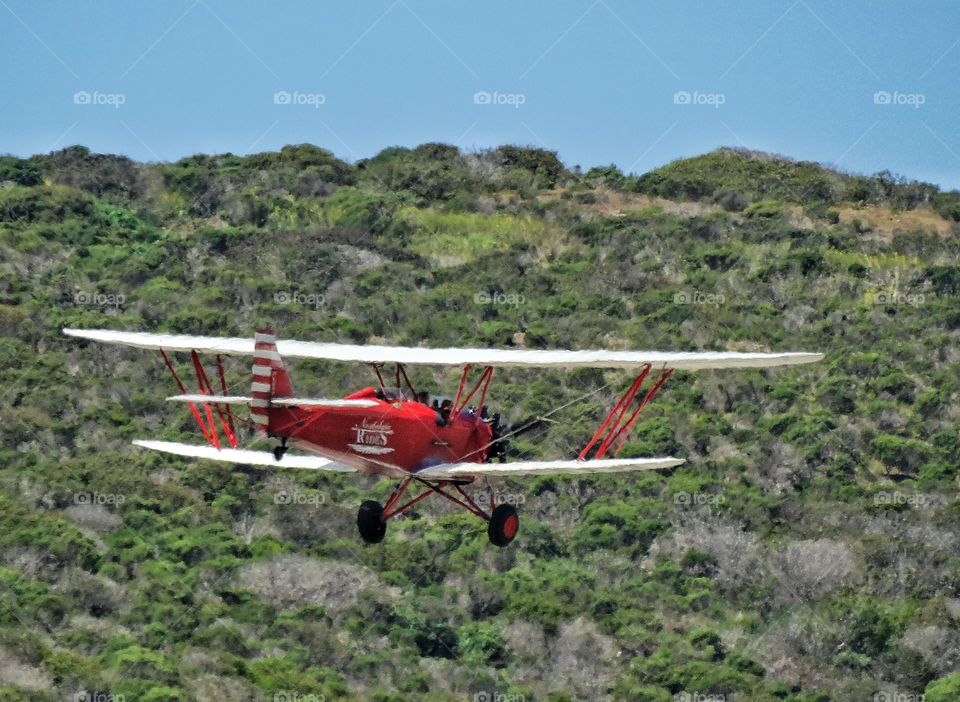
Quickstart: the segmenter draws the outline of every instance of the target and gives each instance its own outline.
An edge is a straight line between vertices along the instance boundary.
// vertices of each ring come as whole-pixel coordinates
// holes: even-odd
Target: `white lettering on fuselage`
[[[395,449],[388,447],[389,438],[394,432],[390,424],[384,421],[370,420],[364,418],[360,424],[352,427],[355,434],[355,442],[347,445],[357,453],[381,455],[391,452]]]

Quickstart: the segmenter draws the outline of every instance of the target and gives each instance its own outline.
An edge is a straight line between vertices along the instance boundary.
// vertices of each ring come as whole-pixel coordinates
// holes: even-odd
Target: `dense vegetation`
[[[170,164],[142,164],[76,147],[30,159],[0,158],[0,700],[59,700],[82,691],[132,700],[636,700],[707,699],[810,702],[866,700],[879,691],[955,701],[960,693],[960,505],[957,501],[960,373],[960,196],[886,174],[854,176],[762,154],[722,150],[633,177],[611,168],[567,169],[552,152],[510,146],[475,154],[431,143],[414,149],[392,148],[352,165],[308,144],[250,156],[195,156]],[[665,474],[497,481],[497,490],[522,503],[522,534],[509,549],[492,548],[479,521],[432,500],[391,526],[384,544],[364,548],[355,534],[355,511],[362,498],[387,496],[388,483],[177,460],[132,449],[132,437],[200,441],[187,411],[162,402],[175,389],[154,354],[80,344],[59,334],[65,325],[244,336],[268,321],[286,338],[402,344],[651,349],[818,350],[828,354],[823,364],[766,372],[677,373],[648,411],[623,455],[679,455],[690,462]],[[615,373],[497,371],[492,399],[514,422],[564,406],[546,427],[513,443],[514,456],[571,457],[630,379]],[[370,383],[370,369],[315,361],[293,367],[298,394],[340,395]],[[439,390],[455,384],[455,374],[417,368],[413,380]],[[228,365],[236,390],[248,384],[246,360]]]

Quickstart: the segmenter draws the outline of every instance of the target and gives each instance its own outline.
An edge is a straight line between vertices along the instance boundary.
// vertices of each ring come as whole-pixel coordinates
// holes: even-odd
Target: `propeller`
[[[510,446],[510,438],[522,435],[534,429],[544,426],[549,420],[538,416],[510,425],[504,424],[501,420],[501,413],[497,412],[490,417],[483,417],[492,430],[492,436],[487,455],[487,462],[493,462],[495,458],[501,463],[507,463],[507,456]]]

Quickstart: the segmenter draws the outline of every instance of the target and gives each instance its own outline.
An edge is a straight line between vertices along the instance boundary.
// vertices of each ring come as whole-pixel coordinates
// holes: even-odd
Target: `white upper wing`
[[[503,367],[545,367],[564,368],[587,367],[636,369],[646,365],[686,370],[736,368],[757,368],[812,363],[822,359],[824,354],[797,352],[768,353],[736,352],[665,352],[586,350],[581,351],[457,348],[434,348],[352,345],[284,340],[278,340],[277,347],[279,355],[290,358],[309,358],[362,363],[390,363],[459,366],[470,364]],[[102,342],[155,350],[212,352],[227,355],[253,355],[254,339],[208,337],[99,330],[63,329],[66,335]]]
[[[661,469],[674,467],[685,463],[683,459],[664,457],[658,458],[613,459],[585,460],[524,461],[501,464],[497,463],[457,463],[443,464],[415,472],[415,476],[435,479],[447,479],[471,476],[503,476],[606,473]]]

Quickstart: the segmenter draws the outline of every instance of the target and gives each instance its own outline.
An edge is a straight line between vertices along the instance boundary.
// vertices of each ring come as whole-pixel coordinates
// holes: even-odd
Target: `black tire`
[[[377,502],[372,500],[367,500],[362,503],[359,509],[357,517],[357,524],[360,535],[364,542],[372,544],[381,542],[385,535],[387,526],[382,517],[383,513],[383,506]]]
[[[488,534],[490,542],[499,547],[504,547],[510,544],[515,538],[519,528],[519,517],[516,508],[511,505],[504,504],[495,507],[488,525]]]
[[[283,446],[276,446],[273,450],[273,456],[277,462],[281,461],[287,450],[287,448]]]

